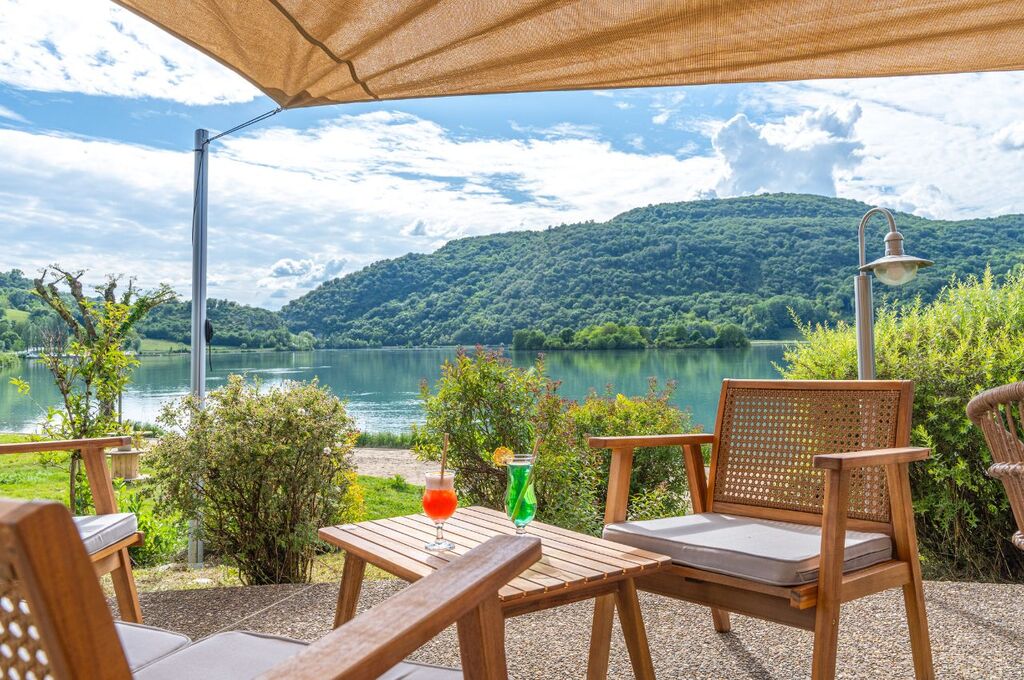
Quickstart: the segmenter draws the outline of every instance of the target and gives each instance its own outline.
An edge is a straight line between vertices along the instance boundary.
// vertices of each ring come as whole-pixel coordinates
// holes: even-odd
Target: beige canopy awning
[[[1024,69],[1024,0],[123,0],[115,0],[243,75],[283,107],[471,94],[789,80]]]

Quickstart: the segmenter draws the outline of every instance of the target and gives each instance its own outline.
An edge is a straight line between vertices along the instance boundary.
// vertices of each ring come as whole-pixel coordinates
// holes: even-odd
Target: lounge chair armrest
[[[492,598],[496,601],[498,590],[541,557],[541,542],[537,537],[499,536],[488,541],[330,633],[262,676],[266,680],[286,677],[295,680],[359,680],[378,677],[449,626]]]
[[[713,443],[715,435],[708,433],[692,433],[688,434],[679,434],[636,436],[602,437],[591,437],[588,441],[590,448],[602,448],[613,449],[636,448],[709,444]]]
[[[907,463],[924,460],[930,457],[930,449],[918,447],[901,447],[830,454],[821,454],[814,457],[814,467],[819,468],[838,470],[847,470],[865,467]]]
[[[131,445],[132,438],[127,436],[114,436],[110,437],[72,440],[45,441],[36,441],[0,444],[0,454],[31,453],[56,451],[77,450],[87,448],[98,448],[102,449],[117,446]]]

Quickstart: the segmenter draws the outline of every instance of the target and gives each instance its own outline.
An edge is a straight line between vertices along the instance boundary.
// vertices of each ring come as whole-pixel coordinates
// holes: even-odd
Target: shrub
[[[200,535],[229,562],[237,566],[244,584],[307,582],[317,545],[317,528],[359,516],[361,497],[351,470],[350,451],[358,435],[341,401],[316,383],[292,382],[263,391],[259,383],[246,383],[241,376],[230,376],[226,385],[208,394],[204,409],[192,395],[165,406],[158,421],[168,432],[154,448],[151,461],[160,485],[162,505],[187,517],[201,517]]]
[[[632,400],[622,395],[591,395],[581,404],[558,397],[558,384],[546,378],[542,357],[529,369],[518,369],[498,353],[478,348],[472,355],[460,350],[455,359],[442,365],[442,374],[433,393],[427,383],[421,387],[427,422],[415,430],[416,450],[424,459],[439,460],[443,433],[450,435],[448,464],[456,473],[456,487],[463,502],[503,509],[506,484],[505,471],[493,463],[490,456],[497,446],[506,446],[518,453],[529,453],[536,437],[542,438],[534,481],[538,499],[538,519],[580,531],[597,532],[601,527],[609,465],[608,452],[590,450],[585,436],[684,432],[690,427],[688,416],[669,404],[670,389],[660,393],[653,382],[647,396]],[[657,448],[637,455],[632,494],[636,507],[652,505],[646,494],[658,488],[660,505],[681,511],[685,505],[685,473],[679,453]]]
[[[138,520],[138,529],[146,536],[143,545],[128,548],[134,565],[142,567],[156,566],[171,561],[185,548],[187,535],[186,524],[177,513],[164,514],[154,509],[150,490],[130,487],[122,480],[114,480],[115,493],[120,511],[134,513]]]
[[[569,404],[568,415],[576,432],[592,436],[616,436],[682,433],[695,431],[690,415],[671,405],[669,401],[675,389],[675,384],[671,383],[663,390],[659,390],[656,380],[651,378],[647,395],[629,398],[621,394],[611,395],[611,389],[605,396],[590,393],[583,402]],[[661,509],[660,517],[685,514],[689,504],[687,476],[679,447],[661,447],[637,450],[634,460],[631,480],[629,514],[634,519],[653,517],[654,499],[646,497],[652,493],[658,497],[657,507]],[[603,504],[609,472],[611,455],[609,451],[596,451],[601,489],[600,499]],[[579,446],[586,446],[585,437],[580,437]]]
[[[931,305],[916,303],[882,308],[876,323],[878,377],[908,379],[915,381],[913,444],[932,448],[931,460],[910,466],[921,552],[930,575],[982,579],[1020,579],[1024,573],[1024,558],[1008,541],[1014,530],[1010,509],[1001,485],[984,474],[992,459],[981,434],[966,417],[967,401],[985,388],[1019,380],[1024,376],[1024,270],[1007,276],[1002,286],[996,286],[989,271],[981,279],[953,280]],[[792,347],[785,355],[788,366],[783,371],[786,378],[849,379],[856,378],[856,345],[854,329],[842,324],[832,327],[802,327],[807,343]]]

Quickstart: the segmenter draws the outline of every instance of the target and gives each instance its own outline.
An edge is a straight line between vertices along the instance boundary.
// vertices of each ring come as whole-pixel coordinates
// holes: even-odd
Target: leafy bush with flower
[[[450,435],[448,466],[456,472],[456,487],[463,503],[503,508],[506,485],[505,469],[494,462],[496,448],[507,447],[517,454],[529,455],[536,440],[540,439],[534,484],[538,500],[538,519],[568,528],[595,533],[601,528],[610,461],[608,452],[588,448],[587,436],[678,433],[694,430],[689,415],[668,403],[674,386],[661,391],[653,380],[647,395],[630,398],[610,391],[604,395],[593,393],[580,403],[558,396],[559,384],[547,377],[542,356],[529,369],[516,368],[499,352],[478,348],[472,353],[460,350],[454,360],[446,362],[433,391],[427,383],[420,386],[427,422],[414,430],[415,449],[423,459],[439,460],[444,432]],[[685,469],[678,451],[652,449],[636,455],[630,506],[632,517],[646,517],[655,508],[666,513],[684,513],[688,503]]]
[[[238,569],[245,584],[300,583],[310,580],[312,560],[320,544],[316,536],[319,527],[360,518],[362,496],[355,481],[350,453],[358,434],[341,400],[316,383],[291,382],[267,390],[236,375],[230,376],[226,385],[208,394],[204,409],[192,395],[166,405],[158,421],[167,431],[149,457],[160,487],[163,507],[184,517],[201,517],[200,533],[213,550]]]

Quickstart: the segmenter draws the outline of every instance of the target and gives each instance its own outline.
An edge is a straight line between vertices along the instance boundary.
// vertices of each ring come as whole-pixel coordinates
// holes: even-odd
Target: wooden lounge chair
[[[968,404],[967,413],[972,422],[982,430],[994,461],[988,471],[989,475],[1001,481],[1008,496],[1018,529],[1010,539],[1018,549],[1024,550],[1024,381],[990,389],[978,395]]]
[[[110,573],[121,617],[124,621],[142,623],[142,615],[128,551],[129,547],[143,544],[144,535],[138,531],[137,519],[133,513],[119,513],[105,452],[107,448],[131,445],[131,437],[113,437],[73,440],[47,441],[0,444],[0,454],[37,453],[52,451],[80,450],[96,511],[96,515],[75,517],[74,521],[98,576]]]
[[[822,680],[834,678],[840,603],[891,588],[903,587],[916,678],[934,678],[908,476],[909,463],[928,458],[929,450],[909,447],[913,386],[909,381],[767,381],[725,380],[722,389],[714,434],[591,438],[590,447],[611,449],[612,456],[605,520],[604,538],[672,556],[672,568],[635,580],[639,589],[710,606],[716,631],[728,632],[730,611],[814,631],[812,678]],[[634,449],[641,447],[682,446],[695,515],[648,521],[625,522]],[[606,599],[596,604],[590,654],[605,666],[614,603]],[[711,444],[710,482],[706,480],[701,444]]]
[[[368,680],[372,678],[419,680],[499,680],[507,677],[504,649],[504,622],[497,595],[500,588],[541,557],[540,540],[534,537],[496,537],[310,645],[286,638],[242,632],[221,633],[196,642],[175,633],[139,624],[115,623],[68,511],[61,503],[0,500],[0,670],[3,677],[106,680],[160,680],[280,678]],[[452,623],[457,623],[463,671],[401,661]]]

